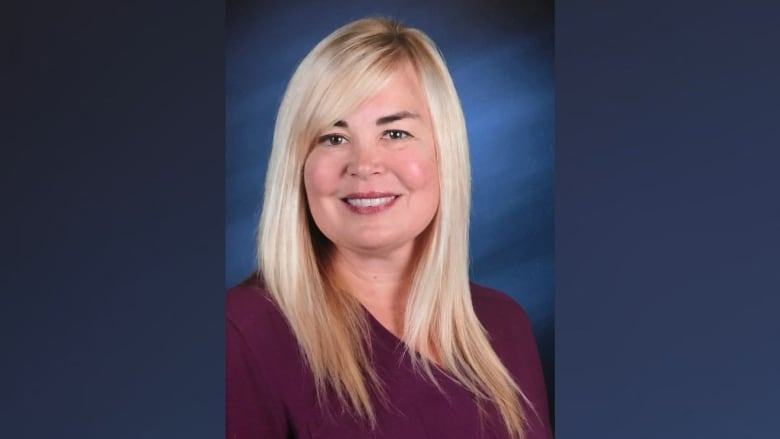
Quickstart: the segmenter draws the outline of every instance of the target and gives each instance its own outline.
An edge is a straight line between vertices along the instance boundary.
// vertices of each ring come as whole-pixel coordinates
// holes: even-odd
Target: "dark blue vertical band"
[[[2,262],[0,320],[3,372],[0,379],[0,428],[4,437],[33,438],[217,438],[224,435],[224,6],[221,2],[161,1],[105,2],[79,1],[15,3],[16,10],[2,12],[3,31],[14,31],[3,40],[2,94],[2,175]]]
[[[556,332],[557,434],[559,438],[777,438],[780,425],[774,413],[780,404],[780,319],[780,257],[779,89],[780,61],[776,53],[778,8],[769,4],[714,2],[580,2],[560,0],[556,12]]]

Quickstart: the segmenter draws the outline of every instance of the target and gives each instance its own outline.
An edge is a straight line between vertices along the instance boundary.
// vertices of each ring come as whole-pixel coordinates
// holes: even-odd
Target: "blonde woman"
[[[363,19],[342,27],[321,41],[302,61],[290,81],[277,116],[258,237],[258,274],[227,293],[227,435],[229,439],[322,438],[497,438],[551,438],[542,371],[528,319],[518,304],[502,293],[469,283],[467,276],[470,181],[467,137],[461,107],[448,71],[433,42],[422,33],[386,19]]]

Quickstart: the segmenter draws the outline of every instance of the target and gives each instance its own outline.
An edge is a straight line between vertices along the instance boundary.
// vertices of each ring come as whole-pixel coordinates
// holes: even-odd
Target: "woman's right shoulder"
[[[226,399],[226,422],[229,437],[284,437],[287,430],[287,411],[291,406],[295,411],[312,405],[302,384],[306,382],[307,370],[294,337],[283,315],[263,286],[256,282],[244,282],[227,290],[225,299],[226,317],[225,347]]]
[[[232,325],[244,338],[252,344],[286,341],[291,334],[285,318],[273,300],[260,281],[251,276],[248,280],[227,290],[225,300],[225,314],[228,325]]]

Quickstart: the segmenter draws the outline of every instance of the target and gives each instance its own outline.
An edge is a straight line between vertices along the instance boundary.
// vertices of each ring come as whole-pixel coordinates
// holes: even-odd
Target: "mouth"
[[[377,213],[391,206],[400,195],[389,193],[382,193],[372,192],[370,193],[356,193],[350,194],[342,199],[353,212],[361,214]]]
[[[345,201],[352,206],[359,207],[373,207],[388,203],[396,198],[396,196],[389,196],[391,197],[369,198],[347,198],[343,201]]]

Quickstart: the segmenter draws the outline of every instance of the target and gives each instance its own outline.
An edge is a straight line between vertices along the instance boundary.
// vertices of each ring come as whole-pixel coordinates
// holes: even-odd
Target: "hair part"
[[[340,28],[318,43],[299,65],[289,83],[278,112],[265,185],[264,203],[258,233],[258,265],[267,290],[287,319],[313,375],[322,407],[329,391],[353,413],[375,427],[375,403],[386,404],[382,383],[370,363],[370,332],[364,311],[355,298],[341,289],[330,268],[330,243],[315,226],[308,211],[303,180],[303,166],[317,135],[379,91],[403,62],[410,62],[418,76],[428,102],[436,146],[440,199],[438,211],[421,238],[423,243],[413,277],[404,319],[403,341],[415,367],[437,385],[428,359],[434,354],[440,359],[442,368],[476,397],[481,411],[485,403],[494,403],[512,437],[523,438],[527,427],[527,409],[534,409],[492,348],[472,306],[468,275],[468,235],[471,185],[468,146],[464,117],[452,79],[436,46],[424,33],[383,17],[358,20]]]

